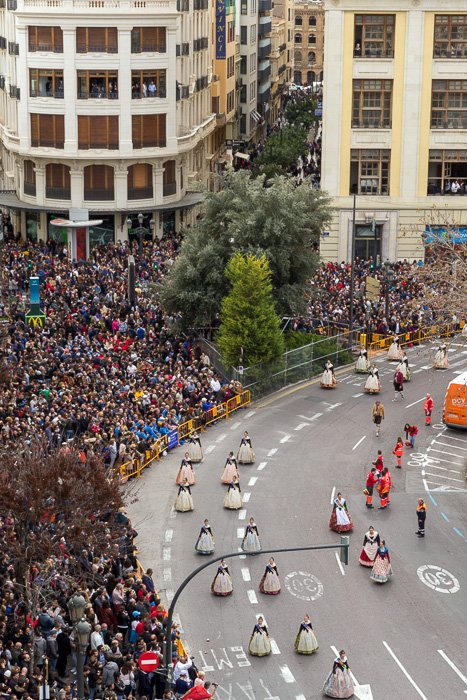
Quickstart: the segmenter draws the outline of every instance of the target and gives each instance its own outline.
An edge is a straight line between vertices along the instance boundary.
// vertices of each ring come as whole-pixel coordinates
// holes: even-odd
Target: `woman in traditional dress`
[[[396,335],[392,338],[392,343],[388,351],[387,358],[390,361],[401,361],[402,357],[402,350],[400,346],[400,342],[398,336]]]
[[[319,647],[317,639],[314,633],[309,615],[305,614],[303,620],[300,625],[295,641],[294,646],[295,651],[300,654],[309,655],[317,651]]]
[[[195,484],[196,480],[195,473],[193,469],[190,457],[188,452],[186,452],[182,460],[177,476],[176,480],[176,484],[179,485],[183,484],[185,479],[190,486]]]
[[[449,367],[447,347],[445,343],[441,343],[438,347],[437,351],[435,355],[433,365],[434,369],[446,369]]]
[[[271,653],[271,645],[267,628],[264,623],[264,619],[260,616],[253,630],[248,647],[249,652],[251,655],[260,657],[268,655]]]
[[[198,463],[203,461],[203,454],[200,437],[196,431],[191,436],[188,450],[190,459],[192,463]]]
[[[405,352],[403,352],[401,361],[396,369],[401,371],[403,375],[405,381],[407,382],[411,380],[411,374],[409,366],[409,361],[407,356]]]
[[[255,454],[252,447],[251,439],[247,431],[244,431],[239,448],[237,456],[238,462],[241,464],[252,464],[255,460]]]
[[[255,553],[261,551],[261,545],[259,537],[258,529],[254,520],[255,519],[251,517],[248,524],[245,529],[245,534],[241,545],[241,549],[246,552]]]
[[[224,508],[231,509],[240,509],[242,506],[242,498],[240,485],[238,477],[234,476],[232,481],[229,483],[228,487],[227,492],[224,498]]]
[[[346,499],[341,496],[343,495],[339,492],[333,504],[333,509],[329,524],[329,528],[339,533],[352,531],[353,527],[353,524],[350,517],[347,506]]]
[[[370,576],[370,579],[375,582],[383,584],[387,582],[389,578],[393,574],[389,552],[383,539],[378,547]]]
[[[337,380],[335,376],[334,369],[334,365],[328,360],[326,363],[324,372],[323,372],[320,384],[321,387],[327,389],[333,389],[337,384]]]
[[[223,472],[221,476],[221,483],[230,484],[234,478],[239,476],[237,465],[237,461],[234,456],[234,454],[231,450],[226,460],[225,466]]]
[[[268,595],[276,595],[280,593],[281,587],[276,564],[274,558],[271,556],[259,584],[259,591]]]
[[[378,533],[372,525],[364,536],[363,545],[358,562],[363,566],[368,567],[372,567],[375,559],[378,547],[380,543],[380,538]]]
[[[185,512],[194,510],[192,495],[191,497],[191,489],[186,477],[184,481],[181,485],[180,483],[178,494],[174,506],[176,511],[181,512]]]
[[[211,591],[215,596],[225,597],[231,595],[233,591],[233,586],[228,567],[224,559],[222,560],[219,565],[215,576],[211,585]]]
[[[364,389],[365,392],[372,395],[379,393],[381,391],[381,387],[379,379],[379,374],[378,370],[374,364],[370,368],[368,373],[368,377],[365,384]]]
[[[367,373],[370,364],[368,358],[368,354],[366,348],[362,347],[360,350],[355,366],[356,373]]]
[[[326,696],[336,698],[349,698],[354,696],[354,688],[349,671],[349,664],[344,650],[341,650],[338,657],[334,661],[333,668],[326,680],[323,687],[323,692]]]
[[[213,535],[211,527],[209,523],[208,519],[205,519],[201,527],[200,531],[195,547],[196,553],[203,555],[209,555],[213,553],[215,544],[213,539]]]

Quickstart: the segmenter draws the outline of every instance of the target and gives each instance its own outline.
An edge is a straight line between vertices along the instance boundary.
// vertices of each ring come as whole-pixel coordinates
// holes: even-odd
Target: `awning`
[[[11,190],[0,190],[0,207],[15,210],[43,211],[50,210],[56,210],[57,207],[44,206],[21,201],[17,196],[15,191]]]
[[[233,157],[237,157],[246,161],[248,161],[250,160],[250,156],[249,155],[242,152],[236,152]]]
[[[435,241],[444,240],[456,244],[467,244],[467,227],[460,227],[454,226],[448,229],[441,226],[432,226],[426,225],[426,233],[424,237],[427,245]]]

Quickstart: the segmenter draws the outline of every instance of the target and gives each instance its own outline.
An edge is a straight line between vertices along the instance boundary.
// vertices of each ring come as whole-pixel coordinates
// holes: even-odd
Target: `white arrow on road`
[[[370,685],[368,684],[362,685],[354,686],[354,693],[355,697],[359,698],[359,700],[373,700],[373,697]]]

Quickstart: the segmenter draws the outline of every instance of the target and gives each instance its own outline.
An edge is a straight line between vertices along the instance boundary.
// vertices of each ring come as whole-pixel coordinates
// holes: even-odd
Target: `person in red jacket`
[[[376,460],[372,463],[375,467],[377,472],[381,473],[384,467],[383,461],[382,452],[381,450],[378,450],[378,452]]]
[[[432,398],[430,394],[428,393],[427,392],[426,399],[424,405],[425,421],[425,425],[430,427],[431,423],[431,417],[434,406],[434,403]]]
[[[390,496],[391,479],[387,469],[388,468],[384,468],[378,483],[377,489],[379,493],[380,499],[380,504],[379,509],[383,509],[387,508]]]
[[[366,507],[371,509],[375,507],[372,504],[373,491],[375,486],[378,482],[378,474],[376,468],[372,467],[371,471],[367,474],[366,487],[364,492],[366,495]]]
[[[419,432],[417,426],[412,426],[406,422],[404,428],[406,439],[405,445],[408,447],[414,448],[415,443],[415,439]]]
[[[396,467],[400,469],[402,466],[401,462],[403,454],[403,442],[401,437],[398,437],[397,440],[393,453],[396,457],[397,461],[397,463]]]
[[[204,700],[213,697],[216,693],[218,687],[218,683],[212,683],[213,689],[212,694],[208,690],[211,684],[208,680],[204,686],[200,685],[196,685],[192,688],[184,695],[182,696],[182,700]]]

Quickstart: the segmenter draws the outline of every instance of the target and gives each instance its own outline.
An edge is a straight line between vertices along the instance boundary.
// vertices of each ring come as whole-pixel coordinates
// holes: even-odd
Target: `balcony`
[[[63,99],[64,95],[63,88],[55,90],[50,89],[40,88],[36,90],[30,88],[30,97],[46,97],[50,98]]]
[[[176,194],[176,182],[172,183],[163,184],[163,195],[164,197],[169,196]]]
[[[145,43],[141,44],[137,43],[133,43],[131,49],[131,54],[148,53],[166,53],[167,49],[166,47],[166,43]],[[179,44],[176,48],[178,49]]]
[[[30,41],[28,48],[29,52],[33,52],[56,53],[63,53],[63,45],[59,44],[38,44]]]
[[[196,10],[207,10],[208,8],[208,0],[194,0],[193,5],[193,9]]]
[[[151,185],[146,187],[134,188],[128,188],[128,200],[153,199],[153,189]]]
[[[263,92],[258,93],[258,103],[261,104],[267,103],[269,101],[271,92],[269,87]]]
[[[95,53],[101,53],[118,54],[118,46],[93,45],[77,45],[76,52],[80,54]]]
[[[91,201],[112,201],[114,198],[114,189],[113,187],[110,189],[96,189],[96,188],[84,190],[84,200]]]
[[[271,50],[271,43],[269,42],[263,46],[260,46],[258,50],[258,58],[261,59],[267,58],[270,54]]]
[[[52,187],[46,186],[46,198],[64,200],[71,200],[71,188],[66,188]]]
[[[25,195],[36,196],[36,183],[32,183],[24,182],[23,189]]]
[[[224,126],[226,123],[226,114],[224,113],[217,113],[216,116],[216,126],[221,127],[219,126]]]
[[[261,83],[265,82],[270,75],[271,73],[271,66],[267,66],[267,67],[259,71],[258,72],[258,82]]]
[[[118,99],[118,91],[114,90],[106,91],[104,88],[96,90],[79,90],[77,94],[77,99]]]
[[[202,38],[194,39],[193,44],[193,51],[198,51],[209,48],[208,47],[208,40],[207,36]]]
[[[259,0],[259,13],[268,12],[272,10],[272,0]]]
[[[264,37],[270,33],[271,31],[271,27],[272,25],[270,20],[264,21],[262,22],[260,18],[260,23],[258,29],[258,33],[259,37]]]
[[[177,0],[177,11],[180,12],[189,12],[189,0]]]

